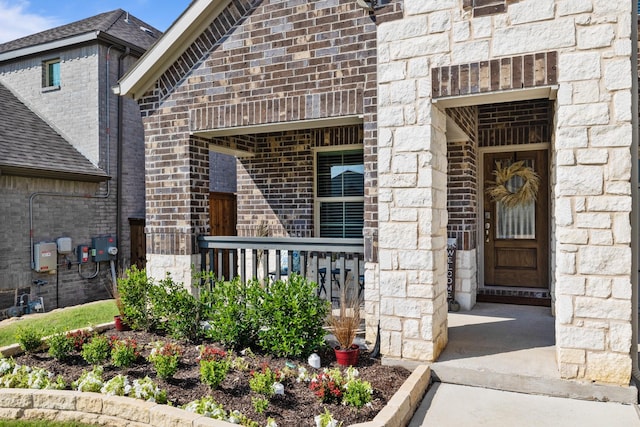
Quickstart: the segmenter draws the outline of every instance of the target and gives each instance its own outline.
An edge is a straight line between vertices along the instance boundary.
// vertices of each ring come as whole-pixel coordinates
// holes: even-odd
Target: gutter
[[[0,62],[10,61],[44,53],[49,53],[76,45],[85,44],[89,42],[100,41],[125,47],[130,49],[132,53],[141,56],[146,50],[102,31],[92,31],[87,33],[82,34],[45,43],[17,49],[2,53],[0,53]]]

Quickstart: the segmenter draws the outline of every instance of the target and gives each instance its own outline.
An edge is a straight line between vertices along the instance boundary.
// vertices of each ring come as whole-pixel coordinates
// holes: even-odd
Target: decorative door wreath
[[[533,169],[524,165],[524,161],[519,161],[503,168],[501,162],[497,162],[496,170],[493,173],[495,177],[495,182],[490,182],[486,190],[487,194],[491,197],[494,202],[498,202],[508,208],[513,208],[519,206],[524,205],[536,200],[539,186],[540,178]],[[523,183],[517,191],[512,192],[506,187],[507,181],[516,176],[522,177]]]

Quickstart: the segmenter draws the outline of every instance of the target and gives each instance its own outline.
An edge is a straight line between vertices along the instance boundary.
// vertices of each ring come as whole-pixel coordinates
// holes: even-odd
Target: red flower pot
[[[129,325],[125,323],[121,316],[117,315],[115,316],[114,317],[114,321],[116,330],[121,331],[129,331],[130,329]]]
[[[342,366],[352,366],[357,365],[360,351],[359,346],[355,344],[352,344],[349,349],[343,349],[337,345],[334,349],[336,357],[337,363]]]

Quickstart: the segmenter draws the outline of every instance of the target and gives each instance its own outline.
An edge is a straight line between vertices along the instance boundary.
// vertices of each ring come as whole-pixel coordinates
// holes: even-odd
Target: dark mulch
[[[308,383],[299,383],[289,378],[285,382],[285,396],[274,396],[265,414],[259,414],[254,411],[250,398],[256,395],[249,388],[250,372],[231,371],[218,389],[213,390],[199,381],[198,351],[195,344],[179,342],[185,348],[179,369],[174,378],[167,381],[157,378],[153,366],[142,359],[131,368],[123,369],[116,368],[109,363],[104,367],[104,377],[105,381],[120,373],[128,375],[131,380],[148,376],[167,392],[169,401],[175,406],[181,406],[199,398],[210,395],[228,411],[236,409],[264,426],[268,417],[274,418],[279,427],[315,426],[314,416],[323,413],[325,406],[344,426],[369,421],[381,410],[410,374],[406,369],[381,365],[379,360],[371,358],[367,352],[361,353],[357,368],[361,378],[370,382],[374,390],[372,405],[359,410],[338,404],[324,404],[308,389]],[[17,363],[47,369],[56,375],[61,374],[69,384],[80,376],[82,371],[91,369],[79,355],[75,354],[67,361],[63,363],[51,358],[45,353],[19,355],[15,359]],[[136,331],[119,332],[113,329],[105,332],[109,336],[114,335],[119,338],[130,337],[145,346],[141,356],[146,357],[150,351],[150,343],[157,341],[175,341],[161,334]],[[258,369],[265,361],[270,368],[284,369],[286,360],[263,355],[256,352],[254,356],[247,357],[251,369]],[[326,348],[319,351],[323,367],[337,367],[333,349]],[[297,365],[305,366],[310,373],[319,372],[308,365],[305,360],[290,360]]]

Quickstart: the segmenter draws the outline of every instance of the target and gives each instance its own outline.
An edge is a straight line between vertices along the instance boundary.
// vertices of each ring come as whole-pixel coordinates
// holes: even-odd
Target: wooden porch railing
[[[331,300],[337,299],[332,294],[333,284],[342,291],[347,289],[344,284],[354,283],[360,297],[364,289],[364,239],[302,238],[247,237],[227,236],[200,236],[198,240],[201,256],[201,266],[204,271],[213,272],[218,279],[228,280],[239,276],[242,282],[254,278],[266,280],[277,280],[293,271],[318,284],[318,295]],[[297,255],[300,263],[293,264]],[[283,259],[287,260],[284,268]]]

